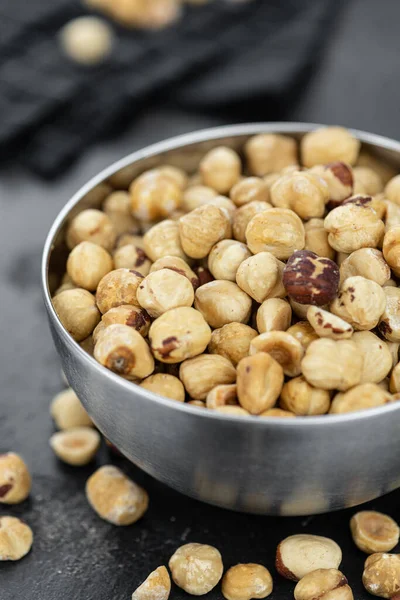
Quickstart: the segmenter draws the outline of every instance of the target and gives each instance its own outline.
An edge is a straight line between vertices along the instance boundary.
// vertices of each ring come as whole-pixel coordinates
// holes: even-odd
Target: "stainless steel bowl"
[[[203,501],[231,509],[253,513],[284,515],[303,515],[329,511],[359,504],[377,497],[400,486],[400,453],[397,448],[400,431],[400,403],[393,403],[382,408],[339,416],[327,416],[287,419],[231,417],[165,399],[124,380],[101,366],[79,347],[62,326],[52,306],[51,292],[58,283],[65,266],[66,250],[64,243],[65,224],[71,216],[89,206],[99,206],[113,185],[126,187],[134,177],[145,169],[164,163],[181,165],[189,171],[195,170],[202,155],[210,148],[222,144],[240,149],[249,136],[262,132],[286,133],[299,138],[317,125],[290,123],[271,123],[222,127],[182,136],[149,147],[125,158],[104,171],[85,186],[69,201],[53,223],[44,247],[42,270],[44,297],[52,333],[66,375],[99,429],[131,460],[152,476],[183,493]],[[364,132],[353,132],[372,153],[400,168],[400,143]]]

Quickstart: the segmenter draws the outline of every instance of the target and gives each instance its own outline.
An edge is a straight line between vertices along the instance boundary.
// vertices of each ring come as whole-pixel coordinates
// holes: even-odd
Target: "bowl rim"
[[[234,416],[211,410],[203,410],[188,404],[163,397],[124,379],[101,365],[76,342],[63,326],[54,309],[48,283],[48,268],[54,240],[72,208],[89,192],[121,169],[137,161],[194,144],[209,141],[216,141],[222,138],[255,135],[262,133],[295,134],[305,133],[328,125],[302,122],[261,122],[232,125],[227,125],[199,130],[172,137],[137,150],[116,161],[93,177],[70,198],[56,216],[46,237],[42,254],[41,269],[42,294],[48,314],[58,333],[70,347],[71,351],[77,352],[87,364],[88,368],[96,369],[101,375],[130,392],[135,392],[147,399],[163,406],[206,419],[213,419],[240,424],[249,423],[256,427],[268,427],[272,426],[290,428],[340,425],[344,422],[362,421],[366,419],[377,418],[386,414],[397,411],[400,407],[400,402],[394,402],[387,405],[366,410],[340,414],[328,414],[312,416],[298,416],[293,419],[270,417],[254,418],[254,415]],[[400,153],[400,143],[390,138],[356,129],[346,128],[362,142]]]

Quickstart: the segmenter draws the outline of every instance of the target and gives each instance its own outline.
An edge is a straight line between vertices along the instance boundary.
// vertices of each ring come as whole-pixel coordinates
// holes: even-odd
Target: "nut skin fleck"
[[[338,266],[328,258],[320,257],[311,251],[303,250],[294,253],[287,263],[283,273],[283,284],[288,294],[292,299],[301,304],[310,304],[318,306],[326,305],[336,297],[339,289],[340,274]]]
[[[172,336],[171,337],[164,339],[162,343],[163,345],[164,346],[157,351],[165,358],[169,357],[172,351],[176,349],[179,345],[178,339],[176,337]]]
[[[336,161],[325,166],[325,169],[330,169],[339,180],[346,186],[352,187],[354,179],[351,169],[344,163],[340,161]]]
[[[5,484],[1,486],[0,487],[0,498],[2,498],[6,496],[9,491],[13,488],[13,484],[9,483],[11,484]]]

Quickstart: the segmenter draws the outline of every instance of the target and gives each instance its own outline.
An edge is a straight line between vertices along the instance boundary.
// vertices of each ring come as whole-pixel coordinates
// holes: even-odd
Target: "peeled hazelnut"
[[[359,353],[363,355],[363,366],[362,375],[360,383],[379,383],[388,375],[392,367],[392,356],[387,344],[372,332],[368,331],[360,331],[353,334],[351,339],[356,345]]]
[[[342,284],[348,277],[357,276],[361,276],[376,282],[382,286],[390,279],[391,271],[383,256],[382,252],[374,248],[362,248],[351,253],[342,263],[340,267],[340,279]]]
[[[153,262],[161,258],[168,256],[174,256],[186,260],[186,255],[182,248],[179,232],[179,223],[172,220],[164,220],[150,228],[145,234],[143,238],[143,243],[146,254]]]
[[[209,354],[218,354],[230,360],[235,367],[242,358],[248,356],[251,340],[255,338],[258,334],[256,330],[242,323],[233,322],[225,325],[221,328],[214,330],[211,335],[211,339],[208,348]]]
[[[295,337],[301,344],[306,351],[311,342],[319,338],[310,323],[306,321],[300,321],[287,329],[287,333]]]
[[[376,327],[385,311],[386,303],[385,291],[375,282],[360,276],[354,276],[346,279],[342,285],[337,298],[333,301],[330,307],[332,313],[340,317],[349,323],[357,330],[369,330]]]
[[[236,206],[233,201],[225,196],[219,195],[208,200],[207,204],[220,208],[229,219],[232,224],[234,215],[236,211]]]
[[[367,167],[377,173],[381,178],[385,185],[391,178],[393,178],[396,172],[392,165],[368,152],[368,151],[362,148],[357,162],[357,166]]]
[[[396,226],[387,231],[384,237],[383,242],[383,255],[390,268],[391,268],[396,276],[400,276],[400,226]]]
[[[327,258],[318,256],[310,251],[303,250],[294,253],[287,263],[283,273],[283,284],[289,296],[296,302],[303,304],[310,304],[320,306],[326,305],[334,299],[338,292],[340,275],[336,263]]]
[[[399,360],[399,353],[400,343],[398,342],[386,342],[386,344],[390,352],[392,359],[392,364],[393,368],[398,364]]]
[[[246,230],[249,223],[256,214],[261,213],[268,209],[273,208],[271,204],[267,202],[257,201],[253,201],[242,206],[236,210],[233,218],[233,222],[232,226],[233,230],[233,237],[240,242],[246,242]]]
[[[237,370],[237,392],[239,400],[241,406],[252,414],[259,414],[274,406],[281,392],[284,380],[283,368],[274,359],[270,354],[262,352],[245,358],[238,363]]]
[[[179,376],[187,391],[191,398],[201,400],[205,400],[209,392],[218,385],[227,384],[233,384],[236,380],[236,370],[228,359],[216,354],[209,355],[205,353],[194,358],[186,360],[180,365]]]
[[[329,411],[330,405],[330,395],[328,391],[323,389],[319,389],[312,386],[305,380],[303,376],[299,376],[290,380],[283,386],[279,403],[279,406],[283,409],[300,416],[308,416],[325,414]]]
[[[337,251],[349,253],[364,247],[368,247],[375,248],[380,244],[384,234],[385,226],[374,209],[369,207],[368,203],[360,204],[350,202],[337,207],[330,212],[325,219],[324,224],[325,229],[329,232],[328,239],[330,246]],[[365,199],[370,198],[366,196]]]
[[[171,177],[167,176],[160,169],[154,169],[145,172],[134,180],[130,187],[131,205],[132,215],[139,220],[149,222],[162,218],[166,218],[175,210],[180,207],[182,200],[182,191],[180,186]]]
[[[263,179],[255,177],[248,177],[238,182],[230,191],[230,197],[237,207],[239,207],[254,201],[269,202],[269,188]]]
[[[201,185],[198,185],[187,188],[184,192],[183,195],[182,207],[186,212],[190,212],[198,207],[208,203],[209,200],[217,196],[217,192],[213,189],[209,187]]]
[[[272,253],[275,257],[281,260],[286,260],[297,250],[303,249],[305,244],[305,233],[303,224],[300,218],[291,210],[283,208],[273,208],[265,211],[254,216],[249,223],[246,230],[246,235],[247,245],[254,254],[267,251]]]
[[[317,129],[304,135],[301,142],[301,153],[302,163],[308,168],[321,164],[326,164],[337,161],[341,161],[353,165],[357,162],[360,146],[360,142],[347,130],[341,127],[330,126]]]
[[[212,247],[220,240],[230,238],[231,234],[231,225],[228,217],[222,209],[212,205],[207,204],[192,211],[180,219],[179,226],[180,239],[184,252],[189,256],[196,259],[204,258],[208,255]]]
[[[322,178],[327,183],[329,194],[329,207],[334,207],[340,204],[353,193],[353,169],[347,164],[341,161],[337,161],[324,165],[318,165],[311,168],[310,172]]]
[[[86,290],[77,288],[64,291],[53,298],[53,306],[62,324],[71,335],[75,341],[80,342],[90,335],[100,320],[101,315],[97,307],[94,296]]]
[[[201,161],[199,167],[202,178],[204,184],[214,189],[221,194],[228,193],[233,186],[237,183],[241,175],[241,161],[237,153],[230,148],[221,146],[213,149],[206,154]]]
[[[223,572],[223,565],[220,552],[214,547],[208,545],[195,543],[189,543],[178,548],[169,560],[169,567],[174,581],[176,585],[191,595],[202,595],[207,593],[213,589],[221,579]]]
[[[343,394],[337,394],[334,398],[329,412],[332,414],[340,414],[364,410],[384,405],[393,401],[392,396],[376,384],[372,383],[365,383],[357,386]]]
[[[94,356],[99,363],[114,372],[128,377],[141,379],[150,375],[154,369],[154,360],[147,344],[143,338],[137,331],[130,327],[125,325],[114,324],[107,327],[101,335],[96,344],[94,352]]]
[[[317,569],[304,576],[297,584],[294,591],[294,596],[295,600],[353,600],[353,594],[346,578],[341,572],[335,569]]]
[[[144,249],[143,241],[143,237],[140,235],[133,234],[129,233],[125,233],[118,236],[116,243],[116,247],[117,249],[126,245],[131,245]]]
[[[204,401],[196,400],[191,400],[186,403],[193,406],[194,406],[198,408],[206,408],[206,405]]]
[[[92,426],[93,424],[89,416],[72,388],[68,388],[55,396],[50,407],[50,413],[58,429],[65,430],[77,427],[85,427]]]
[[[341,563],[342,557],[342,553],[340,547],[332,539],[315,535],[303,534],[299,534],[286,537],[278,546],[276,556],[276,569],[282,576],[295,581],[298,581],[308,574],[320,569],[337,569]]]
[[[87,481],[86,486],[86,494],[88,502],[98,515],[103,519],[115,525],[123,526],[133,524],[143,516],[147,509],[149,500],[146,491],[131,480],[119,468],[109,465],[101,466]]]
[[[145,276],[150,272],[151,262],[142,248],[137,247],[133,245],[126,245],[119,248],[115,251],[113,256],[115,269],[125,268],[135,270]]]
[[[167,570],[163,565],[154,570],[140,586],[132,593],[132,600],[168,600],[171,589],[171,584],[170,577]]]
[[[0,454],[0,504],[17,504],[24,501],[29,495],[31,488],[31,477],[27,466],[23,459],[17,453],[9,452],[4,454]]]
[[[177,363],[200,354],[205,350],[211,338],[211,330],[201,313],[192,308],[186,307],[180,307],[166,312],[152,323],[149,333],[149,339],[152,351],[156,359],[164,363]]]
[[[231,416],[251,416],[249,412],[241,407],[239,406],[227,405],[225,406],[217,406],[214,410],[217,412]]]
[[[231,405],[237,405],[237,391],[236,384],[223,384],[215,387],[207,394],[206,403],[207,408],[212,409],[216,409],[217,407]]]
[[[272,408],[263,412],[258,416],[263,417],[284,418],[293,418],[297,416],[292,412],[279,408]]]
[[[236,281],[240,288],[255,300],[260,303],[268,298],[281,297],[285,296],[286,292],[282,282],[282,276],[285,264],[280,261],[270,252],[259,252],[257,255],[251,256],[242,262],[238,268],[236,275]]]
[[[384,200],[385,208],[385,220],[386,232],[395,227],[400,226],[400,204],[395,203],[388,200]]]
[[[394,367],[391,374],[390,379],[390,391],[392,394],[399,393],[400,391],[400,363],[397,363]]]
[[[257,176],[262,176],[279,171],[290,165],[296,165],[298,160],[297,153],[297,142],[292,138],[278,134],[260,134],[250,138],[245,146],[245,152],[250,172]]]
[[[140,273],[134,270],[124,269],[117,269],[105,275],[99,283],[96,294],[96,302],[98,307],[102,314],[106,313],[111,309],[123,305],[138,305],[137,294],[137,290],[144,278]]]
[[[353,333],[353,328],[349,323],[327,311],[315,306],[309,306],[307,313],[308,320],[319,337],[326,337],[335,340],[352,338],[351,337]]]
[[[368,554],[372,554],[378,552],[388,552],[396,546],[399,540],[400,529],[397,523],[389,516],[379,512],[371,511],[360,511],[353,515],[350,521],[351,534],[356,545],[359,549]]]
[[[262,565],[250,563],[251,564],[239,564],[232,567],[225,573],[222,582],[222,595],[228,600],[243,600],[260,599],[265,598],[271,594],[273,589],[273,581],[270,572]]]
[[[307,318],[307,314],[308,308],[312,305],[306,304],[301,304],[297,302],[295,302],[292,298],[288,297],[289,302],[293,312],[295,316],[301,320],[305,320]]]
[[[335,256],[335,252],[328,243],[328,233],[324,228],[324,220],[322,219],[312,218],[304,224],[305,232],[305,250],[311,251],[319,256],[328,258],[334,260]]]
[[[116,234],[118,236],[125,233],[134,232],[138,231],[138,221],[132,216],[130,208],[130,195],[125,191],[115,191],[106,198],[103,205],[103,211],[108,216],[112,223]]]
[[[260,333],[264,333],[272,331],[286,331],[290,326],[292,315],[292,310],[289,303],[285,300],[278,298],[270,298],[265,300],[258,309],[256,318],[257,328]]]
[[[86,209],[73,218],[68,228],[66,236],[66,241],[68,246],[71,250],[83,241],[91,242],[99,245],[109,251],[113,248],[117,236],[110,218],[106,214],[99,210],[93,209]]]
[[[190,307],[193,303],[194,299],[194,291],[191,282],[184,276],[170,269],[161,269],[146,276],[137,289],[137,300],[151,317],[156,318],[171,309],[186,306]]]
[[[224,280],[216,280],[202,286],[197,289],[195,295],[195,308],[200,311],[209,325],[214,328],[219,328],[229,323],[234,322],[245,323],[249,320],[252,303],[250,297],[244,292],[233,282]]]
[[[396,204],[400,204],[400,175],[397,175],[391,179],[387,183],[385,187],[384,193],[388,200]]]
[[[251,256],[251,253],[246,245],[240,242],[233,240],[222,240],[213,246],[208,257],[208,267],[215,279],[226,280],[236,282],[236,275],[239,267],[247,258]]]
[[[76,286],[91,291],[95,291],[101,279],[113,269],[113,260],[107,251],[100,246],[91,242],[82,242],[74,247],[68,258],[67,265],[67,271]]]
[[[187,187],[188,183],[188,176],[186,172],[181,168],[175,166],[169,165],[163,165],[156,168],[163,176],[169,177],[172,180],[183,190]]]
[[[185,390],[183,385],[179,379],[172,375],[161,373],[152,375],[141,382],[140,386],[156,394],[181,402],[185,402]]]
[[[383,288],[386,299],[386,307],[381,316],[378,327],[379,332],[389,341],[394,342],[400,342],[400,290],[396,287],[387,286]]]
[[[89,427],[78,427],[55,433],[50,437],[50,446],[59,459],[68,464],[74,466],[82,466],[87,464],[93,460],[99,448],[101,440],[99,433],[95,430]]]
[[[351,340],[342,340],[336,341],[326,338],[322,338],[311,343],[307,349],[301,365],[304,377],[312,386],[327,390],[336,390],[345,391],[358,384],[361,380],[363,369],[363,356],[358,352],[357,345]]]
[[[375,553],[367,558],[364,565],[364,570],[362,578],[363,584],[366,590],[373,595],[394,600],[397,595],[400,591],[400,554]]]
[[[325,206],[329,199],[329,190],[325,180],[313,173],[300,171],[281,176],[272,186],[270,192],[270,201],[274,207],[292,209],[298,216],[305,220],[316,217],[322,217],[325,212]]]
[[[95,329],[93,333],[93,341],[96,344],[102,332],[109,326],[115,324],[127,325],[139,332],[143,337],[147,336],[151,323],[148,313],[141,307],[129,305],[122,305],[111,309],[104,314],[100,322]]]
[[[367,194],[373,196],[383,191],[383,182],[381,177],[379,173],[368,167],[362,166],[357,166],[353,168],[354,182],[354,189],[355,193],[360,193]]]
[[[170,256],[166,256],[159,259],[151,265],[150,273],[163,269],[170,269],[175,272],[186,277],[191,283],[195,291],[199,285],[199,279],[196,274],[184,260],[178,257]]]
[[[265,352],[271,355],[281,366],[285,374],[292,377],[300,374],[301,370],[301,363],[304,353],[303,347],[298,340],[288,333],[283,331],[270,331],[262,334],[253,339],[250,344],[250,356],[261,352]]]
[[[8,516],[0,516],[0,561],[16,561],[21,559],[30,551],[33,541],[33,534],[31,528],[25,523],[16,517]]]

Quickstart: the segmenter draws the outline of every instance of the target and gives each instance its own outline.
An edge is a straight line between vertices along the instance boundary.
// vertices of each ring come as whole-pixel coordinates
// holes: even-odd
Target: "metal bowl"
[[[222,127],[182,136],[148,147],[121,160],[94,178],[69,201],[54,222],[45,243],[42,266],[42,282],[51,331],[67,377],[100,431],[131,460],[152,476],[181,492],[205,502],[244,512],[280,515],[303,515],[329,511],[356,505],[375,498],[400,486],[400,455],[397,444],[400,432],[400,402],[380,408],[338,416],[325,416],[289,419],[242,417],[227,416],[163,398],[126,381],[100,365],[75,342],[62,326],[52,306],[51,295],[64,270],[67,252],[64,242],[65,225],[73,215],[88,207],[98,207],[113,187],[127,187],[132,179],[144,170],[163,163],[182,166],[193,173],[202,155],[210,148],[223,144],[240,150],[249,136],[263,132],[286,133],[299,139],[318,125],[290,123],[271,123]],[[400,143],[364,132],[353,131],[367,150],[400,168]]]

